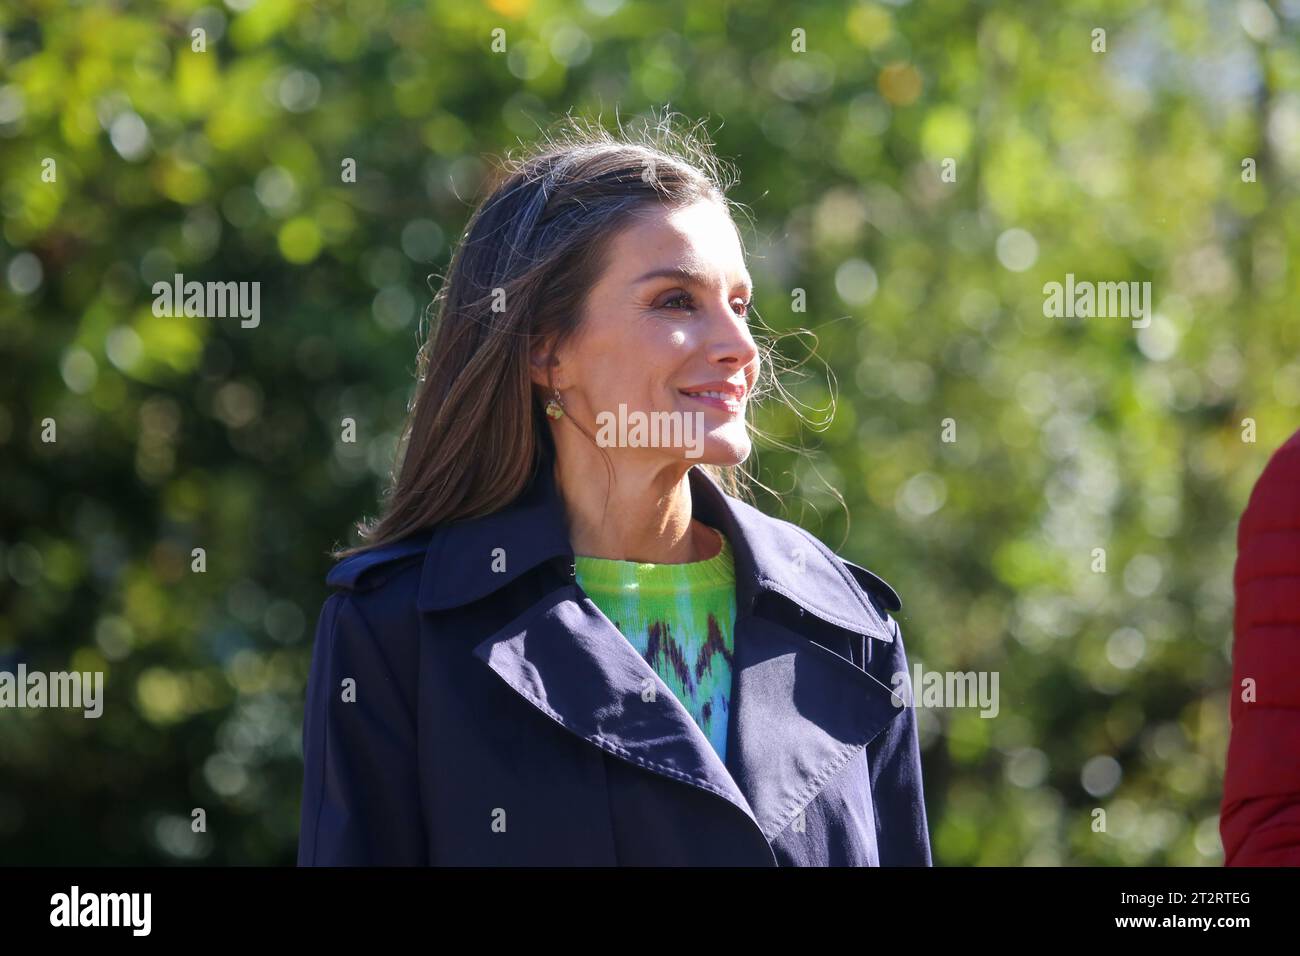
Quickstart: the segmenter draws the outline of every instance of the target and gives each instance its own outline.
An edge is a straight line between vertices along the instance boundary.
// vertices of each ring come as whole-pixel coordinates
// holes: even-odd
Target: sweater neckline
[[[734,558],[730,543],[725,535],[713,528],[721,540],[721,548],[715,556],[699,561],[683,563],[651,563],[577,555],[574,560],[576,573],[585,591],[604,593],[624,593],[632,590],[641,593],[660,593],[705,590],[720,586],[734,586]]]

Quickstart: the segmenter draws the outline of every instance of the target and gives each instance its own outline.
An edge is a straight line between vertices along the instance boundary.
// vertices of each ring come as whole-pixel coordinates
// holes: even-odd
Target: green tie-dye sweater
[[[728,540],[720,533],[722,550],[711,559],[683,564],[657,564],[579,556],[574,561],[577,582],[596,605],[609,618],[683,704],[725,763],[735,616],[735,576],[733,555]]]

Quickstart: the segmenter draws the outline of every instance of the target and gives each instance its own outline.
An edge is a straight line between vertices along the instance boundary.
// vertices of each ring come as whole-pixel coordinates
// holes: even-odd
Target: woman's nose
[[[751,363],[757,357],[758,351],[745,316],[738,315],[731,307],[727,307],[726,314],[720,318],[714,340],[710,347],[710,359],[715,362],[745,366]]]

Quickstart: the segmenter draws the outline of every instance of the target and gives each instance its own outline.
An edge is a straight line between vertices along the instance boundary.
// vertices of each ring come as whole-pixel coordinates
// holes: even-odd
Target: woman
[[[891,677],[908,673],[892,589],[872,573],[838,558],[811,534],[739,501],[735,469],[751,452],[746,413],[762,365],[746,319],[751,286],[715,159],[687,136],[624,141],[599,130],[581,130],[514,164],[472,217],[439,297],[438,322],[421,357],[421,382],[406,430],[406,450],[382,520],[327,576],[333,589],[320,615],[307,697],[300,865],[930,865],[914,712],[891,694]]]

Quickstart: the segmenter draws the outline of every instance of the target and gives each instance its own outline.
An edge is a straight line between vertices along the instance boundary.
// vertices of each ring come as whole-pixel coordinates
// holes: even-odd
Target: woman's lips
[[[711,408],[726,412],[731,415],[738,414],[742,406],[741,401],[733,397],[727,398],[681,392],[687,398]]]

